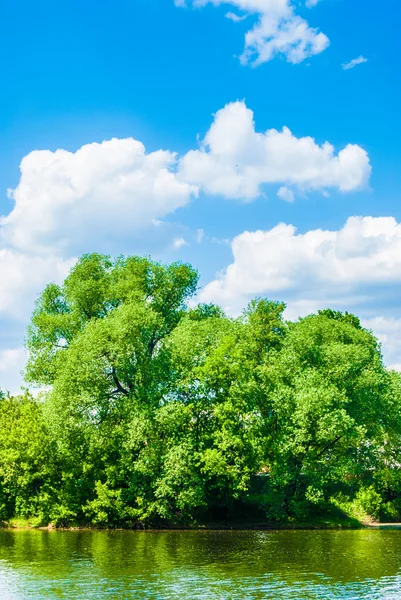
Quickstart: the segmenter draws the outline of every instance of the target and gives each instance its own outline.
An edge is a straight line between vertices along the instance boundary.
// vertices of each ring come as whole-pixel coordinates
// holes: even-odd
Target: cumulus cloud
[[[320,53],[328,47],[329,43],[328,37],[317,29],[309,26],[308,22],[296,14],[294,6],[291,0],[192,0],[193,7],[200,7],[209,4],[216,6],[227,4],[247,15],[257,15],[257,20],[253,28],[246,33],[244,50],[240,58],[242,63],[257,66],[271,60],[276,56],[281,56],[291,63],[299,63],[309,57]],[[237,14],[230,11],[226,15],[234,21],[243,20]],[[176,6],[187,6],[185,0],[175,0]],[[319,0],[308,0],[307,5],[311,8]]]
[[[367,152],[357,145],[349,144],[336,154],[333,146],[327,142],[319,146],[312,137],[297,138],[286,126],[280,131],[272,129],[262,133],[256,132],[252,111],[246,107],[244,102],[237,101],[227,105],[215,115],[214,120],[199,150],[191,150],[180,160],[179,173],[182,180],[200,187],[208,194],[217,194],[229,198],[251,200],[260,195],[262,184],[275,183],[290,185],[309,190],[323,190],[327,188],[336,188],[343,192],[355,190],[366,185],[369,179],[371,168]]]
[[[33,151],[22,160],[20,184],[9,193],[15,202],[13,211],[1,221],[1,233],[4,242],[18,249],[40,252],[57,248],[61,251],[70,250],[79,246],[82,241],[99,237],[118,240],[148,226],[153,220],[161,218],[188,203],[192,195],[196,194],[196,188],[183,181],[178,181],[175,173],[176,157],[174,153],[161,150],[147,154],[142,143],[131,138],[127,139],[113,139],[100,144],[94,143],[85,145],[75,152],[62,151]]]
[[[387,285],[401,282],[401,226],[393,217],[350,217],[342,229],[333,231],[318,229],[299,234],[292,225],[280,224],[270,230],[246,231],[232,239],[233,262],[201,291],[201,301],[215,301],[234,311],[243,305],[250,298],[257,295],[265,295],[282,299],[313,303],[321,308],[328,303],[343,303],[345,298],[349,308],[353,303],[360,302],[363,295],[374,286]]]
[[[349,70],[360,64],[366,63],[367,61],[367,59],[361,55],[357,58],[354,59],[347,63],[345,63],[341,65],[344,71],[345,70]]]
[[[333,146],[326,142],[320,147],[311,137],[297,138],[285,126],[282,131],[272,129],[260,134],[256,132],[252,113],[243,102],[235,102],[218,111],[200,149],[190,151],[179,160],[176,153],[163,150],[147,153],[142,143],[129,137],[84,145],[75,152],[63,151],[33,151],[21,161],[21,177],[17,187],[8,193],[15,203],[10,214],[0,219],[0,246],[34,254],[48,253],[72,256],[84,250],[91,241],[100,240],[121,245],[123,241],[161,222],[163,218],[189,203],[201,189],[206,193],[250,200],[261,194],[261,185],[268,183],[284,184],[279,196],[290,198],[290,191],[284,192],[287,184],[309,189],[337,188],[342,191],[354,190],[366,184],[370,174],[368,154],[360,146],[349,144],[336,155]]]

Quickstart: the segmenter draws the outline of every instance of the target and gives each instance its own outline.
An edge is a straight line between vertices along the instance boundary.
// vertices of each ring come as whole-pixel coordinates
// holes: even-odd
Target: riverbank
[[[401,523],[380,523],[370,519],[359,520],[350,516],[343,519],[335,518],[317,518],[300,522],[253,522],[242,520],[231,522],[224,521],[192,524],[174,524],[162,523],[129,527],[114,525],[95,526],[90,524],[83,524],[67,526],[56,526],[52,524],[45,526],[38,525],[34,520],[24,519],[12,519],[8,521],[0,522],[0,529],[24,530],[73,531],[79,530],[86,531],[116,530],[172,531],[226,531],[279,530],[349,530],[353,529],[401,527]]]

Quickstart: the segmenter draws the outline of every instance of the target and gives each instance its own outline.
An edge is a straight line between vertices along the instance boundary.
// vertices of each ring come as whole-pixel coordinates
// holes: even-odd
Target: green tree
[[[262,369],[265,395],[261,408],[265,419],[266,459],[271,471],[270,483],[274,492],[272,510],[276,516],[283,514],[305,515],[312,508],[325,503],[337,489],[356,488],[369,479],[382,460],[386,437],[390,431],[399,431],[399,398],[394,393],[390,375],[384,368],[378,343],[369,331],[363,329],[355,316],[322,310],[318,315],[312,315],[290,325],[282,348],[266,362]]]
[[[263,463],[264,458],[261,445],[261,418],[259,407],[261,388],[258,369],[271,353],[279,349],[285,336],[286,326],[282,318],[284,304],[255,299],[239,319],[228,319],[216,311],[212,317],[202,320],[194,319],[190,313],[172,335],[172,353],[177,374],[174,392],[175,402],[186,406],[191,415],[191,422],[187,428],[187,440],[198,465],[197,479],[202,482],[202,496],[210,514],[227,518],[247,502],[252,478]]]
[[[66,504],[61,512],[82,519],[87,502],[89,512],[113,496],[125,496],[132,504],[132,479],[139,450],[128,446],[132,428],[144,423],[152,429],[159,408],[171,386],[171,374],[166,340],[187,312],[186,302],[196,291],[198,275],[189,265],[178,263],[165,266],[145,258],[131,257],[113,262],[107,257],[95,254],[83,256],[61,286],[50,285],[46,288],[37,304],[28,333],[29,362],[27,368],[27,380],[40,385],[51,385],[44,412],[57,442],[63,466],[63,493]],[[106,520],[118,518],[113,510]],[[102,503],[97,497],[98,491],[102,497]],[[98,508],[104,518],[105,510]],[[135,511],[127,511],[135,517]]]

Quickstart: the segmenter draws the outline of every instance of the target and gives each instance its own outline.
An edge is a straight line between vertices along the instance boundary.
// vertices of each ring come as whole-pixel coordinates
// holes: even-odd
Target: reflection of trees
[[[360,530],[356,531],[281,531],[277,532],[237,531],[152,532],[106,531],[99,532],[77,531],[56,532],[38,531],[0,531],[0,560],[32,581],[40,579],[46,589],[41,594],[57,596],[57,589],[68,589],[71,594],[80,589],[91,594],[91,589],[98,594],[112,588],[116,589],[116,597],[136,591],[144,597],[172,598],[179,584],[193,594],[200,591],[196,586],[213,591],[232,593],[233,589],[253,589],[256,598],[274,589],[288,589],[295,584],[308,586],[308,581],[319,587],[329,578],[330,585],[343,584],[365,579],[376,580],[397,575],[401,561],[401,532]]]

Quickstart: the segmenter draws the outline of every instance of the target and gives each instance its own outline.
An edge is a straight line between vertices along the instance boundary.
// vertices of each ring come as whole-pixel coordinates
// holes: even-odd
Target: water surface
[[[1,530],[0,535],[0,599],[8,600],[60,598],[111,599],[221,599],[335,599],[401,599],[401,530],[315,531],[196,531],[192,532],[50,531],[21,531]]]

